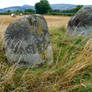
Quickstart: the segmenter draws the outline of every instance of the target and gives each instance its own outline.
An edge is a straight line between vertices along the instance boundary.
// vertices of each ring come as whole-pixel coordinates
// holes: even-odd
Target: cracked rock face
[[[70,36],[81,36],[88,37],[92,37],[92,9],[90,8],[84,7],[80,9],[70,20],[67,27],[67,34]]]
[[[50,43],[49,36],[48,28],[47,24],[45,20],[41,15],[35,14],[33,15],[25,16],[25,17],[18,19],[11,23],[8,27],[5,33],[5,41],[4,39],[5,51],[6,55],[9,62],[9,63],[14,64],[21,66],[27,66],[32,67],[37,66],[46,62],[48,63],[52,63],[53,61],[53,55],[52,48]]]

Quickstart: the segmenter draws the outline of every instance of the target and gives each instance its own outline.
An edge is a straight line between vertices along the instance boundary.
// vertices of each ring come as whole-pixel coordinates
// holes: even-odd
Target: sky
[[[17,6],[28,5],[26,4],[31,5],[35,5],[35,3],[41,1],[39,0],[0,0],[0,8],[3,8],[13,6]],[[79,4],[86,5],[92,5],[92,0],[48,0],[50,4],[76,4],[81,5]]]

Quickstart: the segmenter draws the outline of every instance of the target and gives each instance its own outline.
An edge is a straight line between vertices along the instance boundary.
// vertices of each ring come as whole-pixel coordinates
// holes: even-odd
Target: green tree
[[[31,13],[35,13],[35,10],[31,9],[25,9],[25,12]]]
[[[19,14],[24,12],[20,10],[19,10],[14,11],[15,14]]]
[[[11,10],[6,11],[9,13],[11,13]]]
[[[78,5],[75,9],[74,7],[75,12],[76,12],[84,6],[82,5]]]
[[[43,14],[47,14],[50,10],[51,12],[51,8],[49,2],[46,0],[39,0],[41,1],[35,4],[36,13]]]

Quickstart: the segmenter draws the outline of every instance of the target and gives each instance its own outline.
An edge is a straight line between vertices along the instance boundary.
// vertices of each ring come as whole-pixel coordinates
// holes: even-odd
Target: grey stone
[[[5,33],[5,37],[4,35],[5,41],[4,39],[5,51],[6,55],[9,62],[9,63],[14,64],[21,66],[27,66],[32,67],[37,66],[46,62],[48,63],[52,63],[53,61],[53,53],[49,37],[49,33],[47,24],[45,20],[41,15],[35,14],[33,15],[25,16],[25,17],[18,19],[11,23],[8,27]]]
[[[80,9],[70,20],[67,27],[67,34],[70,36],[74,36],[74,37],[78,36],[91,37],[92,37],[92,9],[90,8],[84,7]]]

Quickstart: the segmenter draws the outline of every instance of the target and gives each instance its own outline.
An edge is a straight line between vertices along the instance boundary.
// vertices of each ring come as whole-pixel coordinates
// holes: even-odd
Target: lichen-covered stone
[[[71,19],[68,24],[67,29],[67,34],[71,36],[76,36],[74,37],[78,36],[82,36],[87,37],[91,36],[92,38],[92,9],[90,8],[84,7],[80,9]]]
[[[5,40],[4,42],[5,46],[5,51],[8,61],[12,64],[16,64],[22,66],[27,66],[31,67],[36,66],[42,64],[46,62],[51,63],[53,62],[53,55],[52,48],[50,42],[48,28],[47,24],[45,20],[41,15],[35,14],[33,15],[25,16],[25,17],[18,19],[11,23],[8,27],[5,33],[5,38],[4,36]]]

